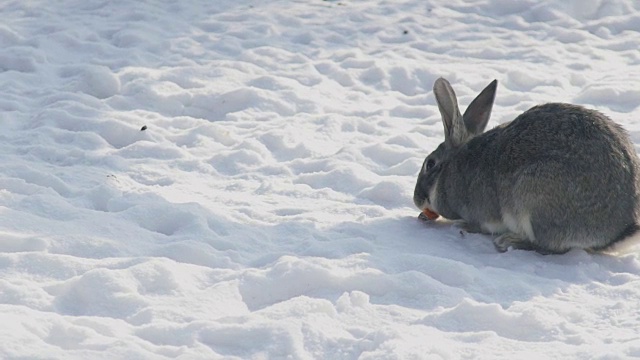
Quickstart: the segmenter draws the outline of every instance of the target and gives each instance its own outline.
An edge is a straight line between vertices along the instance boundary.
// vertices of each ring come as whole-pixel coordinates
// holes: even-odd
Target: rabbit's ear
[[[465,126],[468,132],[473,136],[477,135],[483,132],[487,124],[490,117],[495,97],[497,85],[497,80],[493,80],[471,103],[466,110],[463,116]]]
[[[445,78],[438,78],[434,84],[433,90],[442,119],[445,130],[445,144],[450,147],[456,147],[462,143],[462,139],[466,137],[466,131],[460,122],[462,118],[461,117],[455,93],[450,84]]]

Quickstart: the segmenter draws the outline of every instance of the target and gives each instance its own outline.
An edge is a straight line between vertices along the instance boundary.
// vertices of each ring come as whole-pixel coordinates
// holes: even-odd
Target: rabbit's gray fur
[[[464,115],[460,115],[455,94],[449,83],[441,77],[433,86],[445,129],[445,141],[427,157],[419,174],[414,194],[414,203],[421,209],[428,208],[449,219],[463,220],[470,231],[495,234],[494,244],[499,251],[505,251],[509,248],[537,250],[542,253],[563,253],[572,248],[602,249],[634,233],[638,228],[638,217],[640,213],[640,162],[626,132],[621,127],[599,112],[572,104],[551,103],[533,107],[510,122],[483,133],[489,119],[497,85],[495,80],[470,104]]]

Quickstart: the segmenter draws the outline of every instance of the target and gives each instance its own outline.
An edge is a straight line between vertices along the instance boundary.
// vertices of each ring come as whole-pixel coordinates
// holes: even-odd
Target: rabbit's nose
[[[415,188],[413,200],[416,207],[422,210],[423,209],[425,205],[426,197],[423,191],[417,187]]]

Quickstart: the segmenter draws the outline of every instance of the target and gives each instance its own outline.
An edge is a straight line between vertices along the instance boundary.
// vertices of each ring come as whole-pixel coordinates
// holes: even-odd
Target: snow
[[[463,107],[495,77],[500,82],[490,127],[509,120],[535,104],[552,101],[574,102],[601,110],[623,125],[640,146],[640,4],[632,0],[509,1],[417,0],[387,1],[161,1],[4,1],[0,8],[0,271],[0,359],[391,359],[530,358],[621,359],[640,357],[640,247],[632,243],[612,254],[593,254],[578,250],[554,257],[519,250],[498,254],[487,236],[464,233],[447,221],[422,224],[411,199],[417,173],[425,156],[444,139],[431,88],[438,76],[449,78]]]

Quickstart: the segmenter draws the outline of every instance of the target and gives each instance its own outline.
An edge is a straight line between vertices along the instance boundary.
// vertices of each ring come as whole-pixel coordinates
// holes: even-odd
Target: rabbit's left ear
[[[462,118],[459,109],[455,93],[449,82],[443,78],[438,78],[434,84],[433,90],[443,123],[445,132],[445,145],[448,147],[457,147],[463,143],[464,141],[466,130],[461,125]]]
[[[490,117],[496,93],[497,85],[497,80],[493,80],[470,104],[467,108],[463,116],[464,124],[467,131],[473,136],[480,134],[484,131]]]

